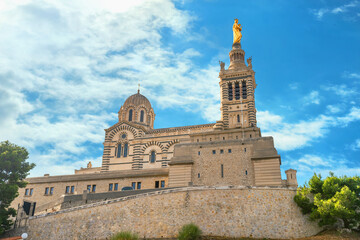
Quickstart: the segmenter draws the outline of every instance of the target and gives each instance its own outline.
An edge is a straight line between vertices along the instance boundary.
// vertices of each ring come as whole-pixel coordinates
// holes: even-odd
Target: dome
[[[125,107],[131,105],[137,106],[144,105],[146,108],[151,109],[152,107],[150,101],[143,95],[138,92],[139,93],[132,95],[126,99],[123,106]]]
[[[140,125],[144,127],[152,129],[154,124],[155,114],[150,102],[146,97],[141,94],[139,90],[136,94],[132,95],[126,99],[123,105],[120,109],[118,113],[119,122],[123,121],[132,122]]]

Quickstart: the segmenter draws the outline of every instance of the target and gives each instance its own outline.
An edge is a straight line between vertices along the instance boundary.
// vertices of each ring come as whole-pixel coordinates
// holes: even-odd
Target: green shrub
[[[317,220],[320,227],[321,226],[343,228],[360,231],[360,176],[349,177],[345,176],[337,177],[331,172],[330,176],[323,180],[320,175],[315,174],[309,181],[309,183],[299,188],[295,197],[294,200],[301,209],[304,214],[309,214],[310,220]]]
[[[184,225],[180,231],[179,234],[178,239],[181,240],[195,240],[200,239],[202,232],[199,227],[192,223],[189,224],[185,225]]]
[[[122,231],[124,232],[120,232],[112,236],[110,240],[138,240],[139,238],[137,234],[134,234],[128,231]]]

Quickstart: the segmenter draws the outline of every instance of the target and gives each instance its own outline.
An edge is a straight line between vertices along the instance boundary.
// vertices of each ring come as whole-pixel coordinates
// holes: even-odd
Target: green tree
[[[35,167],[35,164],[26,162],[26,160],[28,157],[28,151],[23,147],[18,146],[9,142],[10,141],[0,142],[0,235],[6,230],[10,228],[12,222],[10,219],[11,215],[13,218],[16,214],[16,210],[10,207],[11,202],[18,196],[18,187],[22,188],[26,186],[27,182],[24,180],[29,173],[28,173],[31,169]]]
[[[310,220],[318,220],[319,226],[323,226],[332,227],[338,220],[342,220],[345,228],[360,231],[360,176],[349,177],[345,176],[341,177],[337,177],[332,173],[330,171],[330,176],[323,180],[320,175],[315,174],[310,180],[308,184],[298,188],[297,194],[295,195],[294,200],[301,209],[303,214],[309,214]]]

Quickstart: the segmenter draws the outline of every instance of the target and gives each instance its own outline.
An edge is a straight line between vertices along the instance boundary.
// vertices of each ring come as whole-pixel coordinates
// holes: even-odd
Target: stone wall
[[[275,149],[272,137],[266,137],[236,140],[227,140],[224,136],[222,140],[203,142],[180,143],[175,146],[174,155],[170,162],[169,177],[169,187],[182,186],[188,186],[188,182],[191,182],[195,186],[218,186],[231,185],[254,186],[282,186],[280,167],[281,162],[280,157]],[[190,181],[185,182],[183,176],[191,175]],[[181,164],[183,166],[175,166]]]
[[[241,187],[186,187],[155,192],[96,203],[30,218],[28,229],[29,239],[105,239],[117,232],[127,230],[138,233],[142,237],[150,238],[175,237],[182,225],[193,222],[201,228],[204,235],[239,237],[270,238],[295,238],[313,235],[321,230],[315,223],[309,222],[296,205],[293,200],[296,190],[287,188]]]
[[[218,141],[214,142],[192,144],[192,158],[194,161],[192,172],[192,181],[194,185],[212,186],[221,185],[233,185],[254,186],[254,180],[253,168],[251,160],[252,150],[252,144],[241,144],[237,141]]]

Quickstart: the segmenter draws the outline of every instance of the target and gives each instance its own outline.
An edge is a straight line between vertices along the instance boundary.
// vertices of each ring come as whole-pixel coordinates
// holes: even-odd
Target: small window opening
[[[70,186],[66,186],[65,193],[69,193],[70,191]]]
[[[216,154],[216,150],[212,150],[212,153],[215,154]]]
[[[228,153],[231,153],[232,152],[231,149],[228,149]]]
[[[201,155],[201,153],[202,152],[198,151],[198,155]]]
[[[222,148],[220,151],[220,154],[223,154],[224,152],[224,150]]]
[[[212,138],[210,138],[210,141],[212,141]]]
[[[136,182],[132,182],[132,187],[134,191],[136,188]]]
[[[150,163],[155,163],[156,159],[156,152],[155,151],[151,151],[150,158]]]
[[[92,185],[92,192],[96,192],[96,185]]]
[[[53,195],[54,189],[54,187],[51,187],[50,190],[50,195]]]
[[[29,195],[29,189],[27,189],[26,188],[25,193],[26,196]]]
[[[139,189],[140,191],[141,187],[141,182],[137,182],[137,189]]]
[[[250,133],[250,138],[252,138],[252,135]]]
[[[155,181],[155,188],[159,188],[160,184],[160,182],[159,181]]]
[[[30,191],[30,196],[34,195],[33,194],[33,188],[31,188]]]
[[[140,115],[140,122],[144,122],[144,110],[141,110]]]
[[[244,152],[246,152],[246,148],[244,148]]]
[[[198,173],[198,178],[200,178],[200,173]]]
[[[240,123],[240,115],[238,113],[237,118],[237,122]]]
[[[243,99],[246,99],[247,97],[246,81],[242,81],[242,95]]]
[[[118,157],[116,158],[120,158],[121,156],[121,151],[122,149],[121,144],[118,144],[116,156]]]
[[[245,174],[248,175],[248,171],[246,169]]]
[[[238,100],[240,99],[240,89],[239,84],[237,81],[235,84],[235,99]]]
[[[113,183],[109,184],[109,191],[113,191],[113,184],[111,184]]]
[[[223,137],[223,140],[225,140],[225,137]]]
[[[161,183],[161,188],[165,188],[165,180],[162,180]]]
[[[228,85],[228,98],[229,100],[233,100],[233,90],[232,85],[230,82]]]
[[[118,191],[118,183],[115,183],[114,186],[114,191]]]
[[[225,177],[224,176],[224,171],[223,164],[221,164],[221,178]]]
[[[197,142],[199,142],[199,139],[197,139]]]
[[[131,108],[129,111],[129,121],[132,121],[133,111]]]
[[[238,139],[238,136],[236,136],[236,139]]]
[[[73,186],[71,186],[71,192],[73,195],[75,187]]]
[[[126,157],[128,156],[128,143],[125,143],[124,145],[124,149],[123,156]]]

